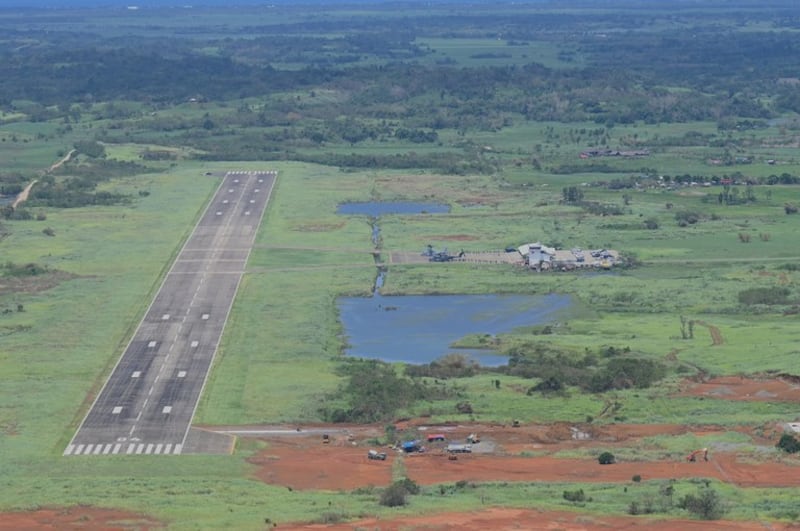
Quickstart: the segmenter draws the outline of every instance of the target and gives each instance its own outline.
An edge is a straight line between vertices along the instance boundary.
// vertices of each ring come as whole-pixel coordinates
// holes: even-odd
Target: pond
[[[406,202],[354,202],[340,204],[337,209],[337,214],[352,215],[364,215],[372,217],[377,217],[390,214],[427,214],[450,213],[450,206],[446,204],[436,203]]]
[[[552,322],[562,310],[568,309],[572,300],[566,295],[452,295],[376,296],[370,298],[354,297],[340,298],[338,304],[348,346],[346,354],[356,357],[414,364],[426,364],[453,352],[464,354],[485,366],[497,366],[506,364],[507,358],[489,350],[460,349],[451,347],[454,342],[472,334],[499,334],[519,328]]]

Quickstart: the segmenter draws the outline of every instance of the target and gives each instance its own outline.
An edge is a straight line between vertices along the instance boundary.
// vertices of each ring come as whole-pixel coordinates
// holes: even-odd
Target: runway
[[[276,172],[233,171],[226,174],[220,186],[171,267],[134,335],[63,455],[81,455],[182,454],[188,432],[249,256],[277,176]]]

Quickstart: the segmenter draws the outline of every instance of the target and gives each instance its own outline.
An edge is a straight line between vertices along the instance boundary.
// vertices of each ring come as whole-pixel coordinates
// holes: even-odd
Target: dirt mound
[[[327,524],[284,524],[279,528],[297,531],[323,529],[331,531],[351,531],[355,529],[364,529],[386,531],[397,531],[410,529],[432,531],[458,530],[463,531],[484,531],[488,529],[500,531],[525,529],[537,531],[542,530],[583,531],[622,529],[639,529],[653,531],[671,531],[675,529],[686,531],[737,531],[764,530],[765,526],[757,522],[724,521],[666,520],[643,517],[625,517],[597,516],[561,511],[544,511],[517,509],[494,508],[485,510],[465,513],[444,513],[432,515],[402,517],[390,520],[368,519],[335,525]],[[784,530],[786,526],[770,522],[769,529]]]
[[[685,382],[683,389],[680,393],[681,396],[700,396],[730,400],[757,401],[800,401],[800,385],[782,378],[767,378],[761,379],[732,376],[726,376],[712,379],[704,382]]]
[[[114,531],[160,529],[166,527],[162,522],[142,515],[124,511],[97,508],[86,506],[80,506],[60,509],[42,509],[34,511],[0,513],[0,530],[21,530],[26,529],[49,530],[79,530],[89,531],[93,530]]]

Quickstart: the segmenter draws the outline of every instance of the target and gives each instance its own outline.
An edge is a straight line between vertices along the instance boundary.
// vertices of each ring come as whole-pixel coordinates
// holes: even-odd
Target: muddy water
[[[506,364],[506,358],[488,350],[451,349],[452,343],[470,334],[499,334],[518,328],[551,322],[572,303],[569,297],[560,295],[533,296],[529,295],[444,295],[422,296],[381,296],[377,294],[370,298],[340,298],[338,304],[348,346],[346,353],[352,356],[386,361],[419,364],[428,363],[452,352],[466,354],[485,366],[496,366]]]

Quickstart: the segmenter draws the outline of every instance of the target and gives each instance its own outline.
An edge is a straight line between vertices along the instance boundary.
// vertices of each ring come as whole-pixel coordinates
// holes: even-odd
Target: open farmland
[[[428,4],[400,12],[390,5],[42,10],[0,11],[0,152],[0,456],[0,528],[345,529],[473,529],[498,528],[787,529],[798,525],[799,462],[795,449],[800,381],[798,354],[800,188],[797,6],[780,0],[769,11],[756,4],[630,8],[625,2],[604,7]],[[139,411],[158,406],[147,427],[157,431],[178,393],[158,377],[133,401],[112,404],[102,388],[117,366],[128,367],[127,346],[159,350],[159,340],[138,337],[137,325],[170,328],[176,311],[150,306],[169,277],[209,266],[240,275],[223,333],[206,345],[207,381],[203,373],[173,439],[135,440]],[[474,324],[435,359],[416,365],[352,359],[341,299],[362,296],[379,311],[406,318],[401,296],[484,295],[559,296],[568,303],[548,320],[492,334]],[[214,232],[213,263],[193,247],[193,228],[222,212],[234,178],[269,171],[279,174],[259,225],[247,224],[247,252],[230,224]],[[536,241],[568,258],[613,250],[614,267],[535,272],[514,249]],[[344,203],[444,205],[443,211],[371,216],[338,213]],[[80,428],[95,403],[127,418],[124,429],[100,440]],[[133,356],[181,379],[174,355],[159,351],[154,359]],[[187,426],[194,435],[225,442],[216,450],[183,448]],[[177,350],[194,348],[189,332],[205,325],[198,306],[199,321],[179,324]],[[506,361],[498,366],[479,366],[464,354],[475,350]],[[470,435],[480,436],[467,453],[448,454],[447,444],[464,444]],[[145,368],[119,379],[126,394]],[[427,451],[404,453],[401,444],[418,440]],[[369,449],[387,453],[387,460],[367,459]],[[371,347],[380,359],[380,336]],[[434,432],[447,440],[426,442]]]

